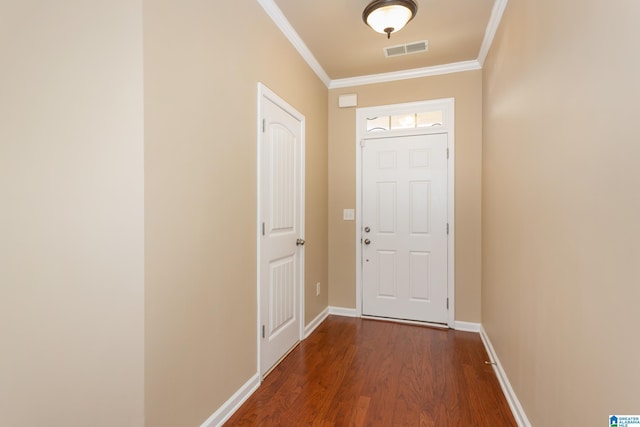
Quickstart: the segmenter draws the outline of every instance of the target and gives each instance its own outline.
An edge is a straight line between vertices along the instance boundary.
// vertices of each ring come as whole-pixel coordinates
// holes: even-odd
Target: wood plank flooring
[[[517,426],[491,366],[484,363],[488,358],[478,334],[364,319],[329,316],[310,337],[298,345],[265,379],[259,388],[229,420],[225,426],[447,426],[502,427]]]

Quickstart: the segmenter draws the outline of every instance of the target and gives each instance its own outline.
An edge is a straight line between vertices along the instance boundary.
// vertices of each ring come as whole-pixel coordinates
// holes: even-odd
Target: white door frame
[[[437,134],[446,133],[448,137],[448,186],[447,195],[448,199],[447,216],[447,221],[449,225],[449,233],[447,237],[447,280],[449,308],[447,325],[454,329],[455,321],[455,169],[455,146],[454,129],[455,106],[454,97],[436,100],[360,108],[356,109],[356,239],[355,243],[356,251],[356,315],[362,318],[362,297],[363,293],[362,272],[362,246],[361,242],[362,234],[362,151],[361,142],[366,139],[386,138],[400,136]],[[370,133],[366,132],[366,118],[401,114],[406,113],[433,111],[434,110],[443,110],[443,125],[431,128],[416,128]]]
[[[256,335],[257,343],[257,373],[262,383],[261,364],[261,347],[262,343],[261,332],[261,311],[260,250],[260,241],[262,233],[261,210],[261,143],[263,123],[262,99],[266,98],[273,102],[300,122],[301,129],[300,148],[300,166],[299,170],[300,190],[300,217],[299,228],[300,238],[304,240],[305,227],[305,117],[289,104],[277,95],[262,83],[258,83],[257,112],[257,171],[256,248],[257,303]],[[305,249],[302,245],[299,250],[299,287],[298,291],[299,299],[299,311],[298,315],[299,321],[299,341],[304,340],[304,322],[305,306],[304,281]]]

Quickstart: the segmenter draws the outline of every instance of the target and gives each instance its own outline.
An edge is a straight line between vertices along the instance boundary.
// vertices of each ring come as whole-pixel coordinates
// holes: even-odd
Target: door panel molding
[[[387,138],[367,139],[363,148],[363,193],[361,218],[365,227],[363,251],[363,315],[377,316],[447,324],[448,320],[447,236],[446,232],[447,220],[447,133],[401,136]],[[421,162],[415,167],[412,157],[416,152],[428,154],[428,162]],[[392,168],[380,162],[380,158],[392,154],[397,160]],[[394,191],[383,191],[381,187],[391,187]]]

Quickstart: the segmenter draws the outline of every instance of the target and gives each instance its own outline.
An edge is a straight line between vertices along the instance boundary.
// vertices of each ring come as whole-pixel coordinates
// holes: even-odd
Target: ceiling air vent
[[[385,56],[390,57],[400,56],[428,51],[428,41],[426,40],[424,41],[414,42],[406,44],[393,46],[384,48]]]

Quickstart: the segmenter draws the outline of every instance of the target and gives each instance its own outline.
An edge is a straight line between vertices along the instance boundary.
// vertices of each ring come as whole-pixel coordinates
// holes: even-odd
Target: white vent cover
[[[428,52],[428,40],[420,41],[406,44],[393,46],[384,48],[385,56],[388,57],[392,57],[424,52]]]

